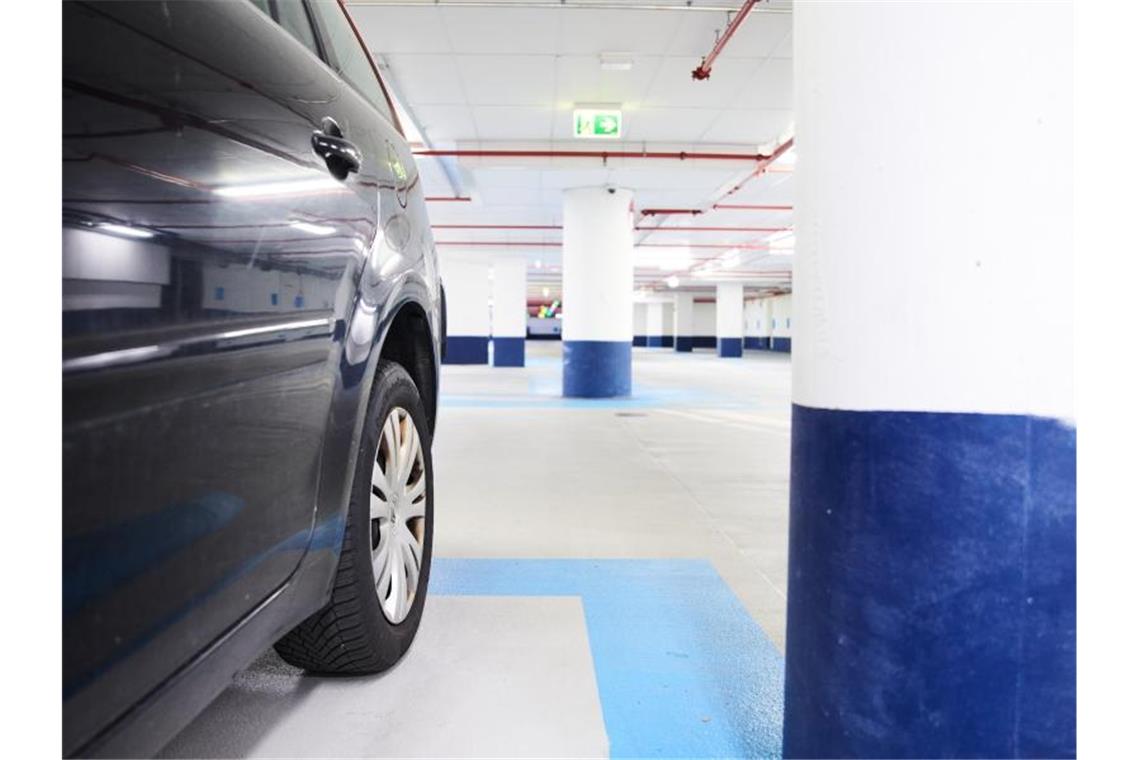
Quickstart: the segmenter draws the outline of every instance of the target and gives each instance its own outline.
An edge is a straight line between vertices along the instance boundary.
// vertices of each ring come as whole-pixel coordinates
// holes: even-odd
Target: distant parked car
[[[376,673],[393,665],[410,646],[422,613],[431,560],[433,505],[431,441],[436,415],[438,366],[444,338],[443,296],[418,172],[374,64],[340,3],[303,0],[241,2],[70,2],[63,5],[63,750],[68,755],[147,755],[155,752],[271,644],[287,662],[320,673]]]

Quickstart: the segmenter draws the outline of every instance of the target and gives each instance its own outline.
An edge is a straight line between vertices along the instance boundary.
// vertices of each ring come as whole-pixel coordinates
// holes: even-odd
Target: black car
[[[392,667],[409,647],[422,613],[431,559],[433,502],[431,446],[444,327],[443,296],[419,175],[377,70],[343,6],[330,0],[232,0],[228,2],[67,2],[63,8],[63,751],[69,755],[149,755],[160,748],[270,644],[287,662],[317,673],[366,674]]]

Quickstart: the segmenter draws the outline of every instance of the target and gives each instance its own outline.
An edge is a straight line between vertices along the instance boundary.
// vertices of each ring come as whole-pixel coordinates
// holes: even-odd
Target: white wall
[[[646,335],[647,323],[647,304],[643,302],[635,302],[633,305],[633,335]]]
[[[716,303],[707,303],[699,302],[693,304],[693,336],[716,336]]]

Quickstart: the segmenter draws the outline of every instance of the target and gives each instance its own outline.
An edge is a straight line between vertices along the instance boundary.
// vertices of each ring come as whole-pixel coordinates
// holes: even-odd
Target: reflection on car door
[[[64,4],[63,362],[64,376],[64,651],[65,747],[89,740],[96,728],[128,709],[287,581],[309,544],[323,439],[346,321],[350,318],[364,256],[377,236],[378,152],[367,148],[361,168],[340,183],[313,150],[312,137],[328,117],[348,126],[357,112],[344,109],[341,81],[318,57],[322,52],[249,2]]]

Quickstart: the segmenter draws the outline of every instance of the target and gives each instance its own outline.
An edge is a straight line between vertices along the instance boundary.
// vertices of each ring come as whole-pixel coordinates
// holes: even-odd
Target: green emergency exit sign
[[[617,139],[621,137],[622,119],[622,114],[620,110],[599,109],[575,109],[573,113],[574,117],[574,137],[579,138],[588,138]]]

